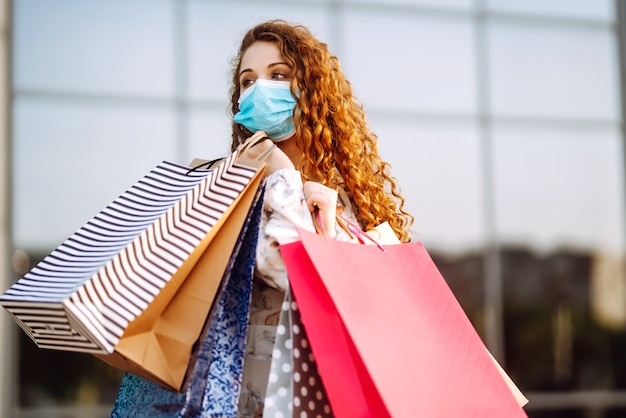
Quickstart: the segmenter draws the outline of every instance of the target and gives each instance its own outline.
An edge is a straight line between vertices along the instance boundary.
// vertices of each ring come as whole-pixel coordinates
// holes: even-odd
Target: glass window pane
[[[468,10],[472,9],[474,2],[473,0],[387,0],[383,3],[379,0],[355,0],[354,3],[368,3],[377,4],[379,7],[393,5],[393,4],[400,5],[423,7],[427,7],[430,9],[443,9],[464,10]]]
[[[493,112],[497,115],[516,116],[618,120],[618,100],[617,61],[614,35],[610,30],[579,28],[551,27],[543,25],[507,24],[491,23],[489,27],[491,100]]]
[[[224,157],[230,153],[231,135],[231,122],[225,111],[221,111],[214,109],[197,108],[199,109],[192,109],[189,115],[189,129],[190,143],[186,162],[198,158],[209,160]]]
[[[311,4],[286,3],[269,7],[265,3],[245,2],[213,2],[196,0],[189,2],[188,9],[189,29],[188,27],[190,61],[189,70],[189,96],[196,98],[229,101],[228,90],[230,86],[230,64],[236,53],[244,33],[255,24],[279,17],[293,23],[305,25],[321,40],[330,44],[328,14],[321,5]]]
[[[341,62],[353,85],[356,95],[364,100],[369,107],[381,107],[398,110],[416,110],[428,112],[444,112],[463,113],[474,112],[476,101],[473,26],[470,19],[459,18],[445,19],[408,14],[376,13],[350,9],[345,18],[345,43]]]
[[[622,153],[620,133],[616,127],[538,127],[497,124],[494,131],[494,169],[496,226],[501,239],[506,242],[521,243],[540,249],[572,246],[621,254],[624,249],[624,219]]]
[[[14,49],[15,53],[14,82],[17,89],[40,89],[58,91],[147,95],[171,95],[174,89],[173,22],[171,2],[166,0],[118,0],[100,1],[60,0],[52,2],[37,0],[21,0],[15,2],[14,19]]]
[[[13,181],[13,232],[16,247],[36,251],[54,248],[100,210],[162,160],[174,158],[174,113],[168,108],[143,108],[125,104],[109,105],[79,102],[61,103],[57,101],[29,100],[17,100],[14,108]]]
[[[472,122],[438,121],[417,118],[410,121],[381,117],[371,113],[370,119],[379,137],[379,147],[381,155],[392,167],[392,173],[399,181],[402,192],[406,199],[406,209],[415,216],[413,231],[417,234],[415,238],[425,243],[430,248],[449,253],[460,251],[473,250],[484,243],[484,228],[482,216],[482,192],[480,162],[480,153],[476,125]]]
[[[626,327],[626,279],[624,267],[624,182],[622,140],[618,127],[609,126],[538,126],[497,124],[494,131],[495,220],[500,241],[508,370],[519,385],[527,391],[605,389],[623,389],[626,385],[623,377],[626,366],[621,359]]]
[[[612,20],[614,17],[614,1],[610,0],[526,0],[522,1],[516,0],[487,0],[487,8],[492,11],[521,13],[528,14],[535,14],[545,16],[572,17],[590,19]]]

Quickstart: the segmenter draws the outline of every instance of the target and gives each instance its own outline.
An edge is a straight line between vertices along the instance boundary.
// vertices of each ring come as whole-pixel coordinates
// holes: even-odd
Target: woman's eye
[[[272,74],[272,79],[278,79],[276,80],[284,79],[288,79],[289,77],[289,75],[281,72],[277,72]]]
[[[253,79],[248,79],[250,78],[246,79],[245,79],[240,82],[241,88],[244,89],[248,87],[253,84],[254,84],[255,80]]]

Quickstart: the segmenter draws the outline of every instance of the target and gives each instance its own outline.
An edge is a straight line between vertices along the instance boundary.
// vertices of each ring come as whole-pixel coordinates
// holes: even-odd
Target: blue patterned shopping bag
[[[220,291],[219,301],[212,315],[192,370],[188,386],[184,392],[177,393],[130,373],[124,375],[111,416],[112,418],[141,417],[236,417],[243,366],[257,238],[262,205],[262,187],[240,234],[223,279],[223,287]]]

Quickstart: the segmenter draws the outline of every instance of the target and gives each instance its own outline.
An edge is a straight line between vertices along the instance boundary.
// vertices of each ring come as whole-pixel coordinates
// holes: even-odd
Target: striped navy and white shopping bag
[[[161,163],[80,228],[23,277],[0,296],[0,303],[39,347],[102,354],[113,353],[127,326],[141,314],[172,280],[189,273],[243,192],[251,187],[259,187],[264,163],[237,158],[235,153],[210,170],[191,170],[187,167],[169,162]]]

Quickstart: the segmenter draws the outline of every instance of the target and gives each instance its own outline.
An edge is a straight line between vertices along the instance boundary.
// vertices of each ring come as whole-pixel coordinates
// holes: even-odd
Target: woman
[[[267,159],[265,191],[257,250],[246,354],[239,404],[239,417],[254,417],[262,415],[277,326],[288,286],[286,271],[279,250],[279,244],[298,240],[297,227],[314,230],[314,218],[319,219],[320,229],[332,239],[351,240],[345,228],[347,221],[367,230],[387,221],[401,242],[410,241],[408,230],[413,218],[403,210],[404,199],[390,173],[390,167],[378,156],[376,135],[369,130],[363,110],[352,94],[351,86],[343,75],[337,58],[329,53],[327,46],[318,40],[304,26],[295,26],[276,20],[257,25],[246,33],[234,62],[231,92],[233,121],[232,150],[252,135],[270,138],[248,151],[253,157],[276,145]],[[153,416],[159,411],[168,416],[179,416],[184,395],[177,397],[140,378],[126,374],[112,416],[119,417],[142,415]]]
[[[367,230],[387,221],[402,243],[410,240],[408,230],[413,218],[403,210],[404,199],[389,172],[391,167],[378,156],[376,135],[368,128],[365,115],[359,102],[353,97],[350,83],[344,77],[337,58],[329,53],[327,45],[319,41],[304,26],[296,26],[277,20],[257,25],[245,34],[235,61],[231,91],[233,121],[232,150],[252,135],[267,135],[270,139],[253,149],[251,153],[260,153],[275,143],[276,147],[267,161],[265,195],[256,262],[256,282],[254,287],[240,407],[240,416],[253,416],[261,411],[271,362],[272,344],[288,278],[279,251],[279,245],[298,239],[296,226],[313,230],[313,219],[319,219],[326,234],[335,239],[350,240],[342,225],[345,219]]]

